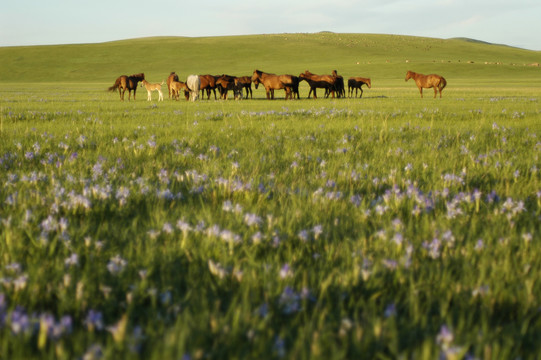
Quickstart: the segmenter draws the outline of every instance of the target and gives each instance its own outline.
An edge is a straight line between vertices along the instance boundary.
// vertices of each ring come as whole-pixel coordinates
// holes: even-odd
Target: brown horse
[[[217,76],[210,75],[206,74],[208,75],[199,75],[201,84],[200,89],[201,91],[206,90],[207,95],[207,99],[210,100],[210,96],[211,90],[214,94],[215,100],[217,99],[216,94],[216,79],[219,77]],[[204,92],[203,95],[204,97]]]
[[[357,95],[359,89],[361,93],[360,95],[361,99],[363,94],[362,86],[366,84],[368,88],[371,88],[371,79],[369,78],[355,77],[350,77],[348,80],[348,97],[352,97],[353,95],[353,90],[355,90],[355,98]]]
[[[285,100],[289,99],[288,98],[292,99],[292,86],[294,85],[293,80],[291,75],[279,75],[266,73],[259,70],[254,70],[251,80],[254,84],[256,89],[260,83],[265,87],[267,99],[274,99],[274,90],[284,89],[286,94]]]
[[[323,88],[332,93],[332,98],[336,97],[335,96],[336,86],[335,88],[336,77],[329,75],[317,75],[310,72],[307,70],[299,75],[299,79],[307,81],[310,87],[310,92],[309,90],[308,99],[313,92],[314,99],[318,99],[317,98],[316,88]]]
[[[426,75],[416,73],[412,71],[408,71],[406,75],[405,82],[412,78],[414,79],[417,86],[420,92],[422,99],[423,97],[423,88],[434,88],[434,97],[435,99],[438,91],[441,99],[443,90],[447,84],[446,79],[441,76],[436,74],[432,74]]]
[[[171,99],[172,94],[171,83],[175,81],[179,82],[179,78],[178,76],[175,72],[171,72],[166,81],[169,93],[169,99]]]
[[[108,88],[109,91],[114,91],[117,89],[119,90],[120,100],[124,102],[124,94],[126,90],[128,90],[129,96],[129,100],[131,100],[131,92],[133,89],[134,97],[134,101],[136,97],[137,83],[145,79],[144,73],[140,73],[129,76],[123,75],[117,78],[113,86]]]
[[[312,90],[314,94],[314,98],[317,98],[316,88],[324,88],[332,94],[332,98],[335,98],[336,84],[336,77],[331,75],[317,75],[310,72],[307,69],[305,72],[299,75],[299,78],[308,82],[311,88],[308,96],[309,98]]]

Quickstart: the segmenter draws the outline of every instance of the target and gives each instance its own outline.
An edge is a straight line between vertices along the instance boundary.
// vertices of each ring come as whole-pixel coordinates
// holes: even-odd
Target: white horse
[[[186,85],[187,85],[190,92],[190,100],[194,102],[198,99],[201,84],[200,79],[198,75],[189,75],[187,78]]]
[[[159,97],[158,101],[163,101],[163,94],[161,90],[161,86],[165,83],[164,82],[163,80],[161,84],[156,83],[152,84],[143,79],[141,85],[141,87],[145,87],[147,91],[147,101],[151,101],[152,99],[152,91],[157,91],[159,95]]]

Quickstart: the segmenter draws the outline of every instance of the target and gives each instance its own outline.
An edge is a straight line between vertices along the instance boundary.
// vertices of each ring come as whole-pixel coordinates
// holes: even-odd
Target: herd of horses
[[[119,90],[120,100],[124,102],[124,95],[127,89],[129,99],[133,90],[134,100],[139,81],[147,91],[147,100],[151,100],[153,90],[159,93],[158,101],[163,101],[162,85],[167,84],[170,99],[178,100],[182,94],[187,100],[196,101],[201,91],[203,99],[206,91],[208,101],[212,92],[217,101],[216,89],[218,91],[221,99],[227,100],[229,90],[233,92],[235,100],[243,98],[243,91],[246,91],[246,98],[252,98],[252,82],[257,90],[260,83],[265,89],[267,99],[274,99],[274,90],[285,90],[285,99],[300,99],[299,90],[300,81],[306,81],[310,88],[308,98],[317,98],[317,89],[324,89],[326,97],[345,97],[345,91],[344,78],[335,70],[329,75],[319,75],[306,71],[298,76],[284,74],[280,75],[268,73],[255,69],[252,75],[239,77],[227,75],[188,75],[186,82],[181,82],[176,72],[171,72],[166,81],[152,84],[146,81],[144,73],[135,74],[130,76],[123,75],[117,78],[113,86],[107,90],[112,91]],[[414,79],[422,99],[423,95],[423,88],[434,88],[434,99],[439,91],[440,99],[443,90],[447,84],[446,80],[442,76],[434,74],[426,75],[408,71],[405,80]],[[371,89],[371,78],[355,77],[350,77],[347,82],[348,88],[348,97],[357,97],[358,90],[362,99],[363,91],[362,86],[365,85]]]

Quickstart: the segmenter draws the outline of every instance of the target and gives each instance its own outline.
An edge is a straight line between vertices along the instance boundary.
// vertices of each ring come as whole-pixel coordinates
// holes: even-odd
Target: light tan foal
[[[144,79],[140,85],[145,87],[147,91],[147,101],[151,101],[152,99],[152,91],[157,91],[159,95],[159,97],[158,101],[163,101],[163,94],[161,90],[161,86],[165,83],[164,82],[163,80],[161,84],[158,83],[152,84],[148,82]]]

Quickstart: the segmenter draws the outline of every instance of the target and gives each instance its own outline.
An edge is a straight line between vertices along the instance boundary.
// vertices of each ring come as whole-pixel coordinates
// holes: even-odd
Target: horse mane
[[[145,77],[144,73],[137,73],[139,74],[134,74],[129,77],[131,78],[145,79]]]

